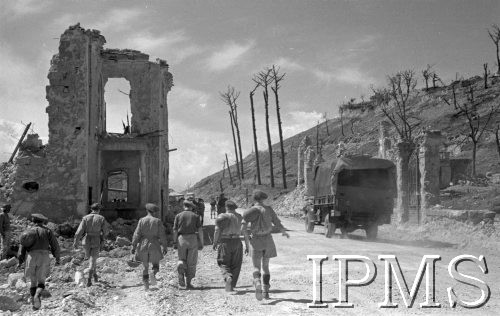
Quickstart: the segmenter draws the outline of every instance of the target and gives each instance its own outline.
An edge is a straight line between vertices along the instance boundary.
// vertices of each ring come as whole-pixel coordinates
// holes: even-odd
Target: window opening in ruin
[[[108,196],[107,198],[108,202],[127,202],[128,198],[128,175],[125,171],[121,170],[114,171],[108,172],[107,181],[107,190]]]
[[[29,192],[35,192],[39,190],[39,184],[37,182],[31,181],[29,182],[27,182],[22,185],[23,189],[24,189]]]
[[[131,115],[130,90],[130,83],[124,78],[109,78],[104,89],[104,93],[106,120],[106,132],[111,133],[127,134],[130,133]]]

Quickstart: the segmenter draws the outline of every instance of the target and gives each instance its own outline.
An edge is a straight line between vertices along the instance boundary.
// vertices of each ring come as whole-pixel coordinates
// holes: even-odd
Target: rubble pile
[[[5,163],[1,163],[0,166],[0,201],[9,201],[13,191],[13,185],[14,179],[12,176],[16,171],[17,166],[15,164]]]

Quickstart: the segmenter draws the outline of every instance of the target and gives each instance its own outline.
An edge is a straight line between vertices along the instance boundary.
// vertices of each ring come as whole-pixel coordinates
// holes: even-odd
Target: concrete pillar
[[[387,151],[391,149],[392,143],[391,145],[390,134],[390,130],[391,124],[387,121],[381,121],[379,127],[379,152],[378,157],[384,159],[388,159],[388,156]]]
[[[440,131],[426,131],[422,144],[420,148],[420,157],[419,162],[421,187],[420,185],[421,195],[421,199],[422,219],[425,219],[426,210],[440,202],[439,196],[440,192],[440,156],[439,152],[442,141],[442,136]]]
[[[409,221],[409,171],[408,167],[411,154],[415,148],[415,144],[405,141],[403,141],[396,144],[396,160],[397,182],[397,189],[396,214],[396,221],[399,223],[403,223]]]
[[[310,136],[305,136],[299,145],[297,152],[298,152],[298,156],[297,163],[298,163],[297,170],[297,185],[303,184],[304,182],[304,153],[307,147],[311,145],[311,141],[309,137]]]
[[[314,167],[314,163],[316,155],[314,148],[312,146],[308,146],[304,154],[304,171],[305,189],[306,195],[312,195],[312,190],[314,186],[314,175],[313,171]]]

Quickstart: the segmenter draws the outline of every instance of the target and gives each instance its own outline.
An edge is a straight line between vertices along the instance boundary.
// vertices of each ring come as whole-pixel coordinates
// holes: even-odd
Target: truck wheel
[[[315,223],[309,219],[309,218],[306,214],[305,221],[305,229],[307,233],[312,233],[314,230]]]
[[[334,233],[335,229],[335,224],[331,223],[329,220],[330,215],[326,215],[325,217],[324,224],[325,229],[324,232],[326,238],[331,238]]]
[[[376,224],[372,224],[365,229],[367,238],[369,240],[374,240],[377,238],[378,230],[378,225]]]

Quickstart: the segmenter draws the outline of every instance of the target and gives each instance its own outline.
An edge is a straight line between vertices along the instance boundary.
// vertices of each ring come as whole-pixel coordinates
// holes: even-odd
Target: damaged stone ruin
[[[98,30],[86,30],[78,24],[68,28],[60,37],[59,52],[53,56],[48,76],[49,82],[46,91],[49,137],[48,144],[43,145],[37,135],[27,135],[20,148],[19,153],[12,164],[4,164],[1,179],[1,200],[12,204],[12,214],[27,215],[35,212],[44,214],[51,220],[57,222],[87,214],[89,203],[100,202],[106,207],[101,213],[110,220],[118,218],[135,219],[144,215],[142,210],[145,202],[155,203],[161,207],[163,218],[168,214],[168,191],[169,160],[167,95],[173,85],[173,79],[166,61],[158,59],[152,63],[146,53],[128,49],[104,49],[105,39]],[[106,132],[106,103],[104,97],[106,82],[111,78],[125,78],[129,83],[131,88],[129,93],[131,114],[130,129],[122,134]]]

